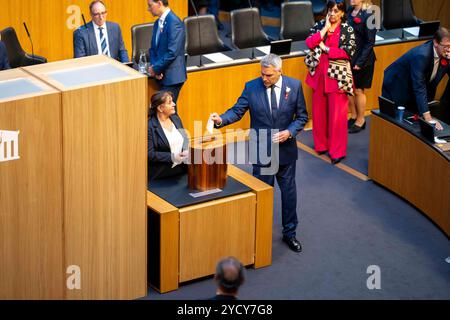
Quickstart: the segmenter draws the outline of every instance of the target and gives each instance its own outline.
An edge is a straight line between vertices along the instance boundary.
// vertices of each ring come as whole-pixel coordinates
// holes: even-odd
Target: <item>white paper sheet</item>
[[[419,35],[420,29],[420,27],[413,27],[409,28],[404,28],[404,32],[405,31],[415,36],[416,37],[420,36]]]
[[[382,41],[385,39],[383,37],[376,35],[376,41]]]
[[[213,132],[214,127],[214,123],[212,119],[212,114],[211,114],[207,122],[206,129],[211,135]]]
[[[203,56],[210,60],[216,63],[233,61],[233,59],[229,57],[222,53],[214,53],[210,54],[207,54]]]
[[[266,46],[256,47],[256,49],[266,54],[266,55],[270,54],[270,52],[271,46],[269,45],[270,46]]]

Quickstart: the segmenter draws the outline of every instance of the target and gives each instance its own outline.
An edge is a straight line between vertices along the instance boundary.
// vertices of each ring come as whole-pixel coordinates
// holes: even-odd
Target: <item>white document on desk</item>
[[[213,53],[211,54],[207,54],[203,56],[210,60],[216,63],[227,62],[233,61],[233,59],[229,57],[222,53]]]
[[[270,54],[271,46],[269,45],[270,46],[266,46],[256,47],[256,49],[266,54],[266,55]]]
[[[383,37],[376,35],[376,41],[382,41],[385,39]]]
[[[403,30],[411,34],[416,37],[420,36],[419,35],[420,29],[420,27],[411,27],[409,28],[404,28]]]

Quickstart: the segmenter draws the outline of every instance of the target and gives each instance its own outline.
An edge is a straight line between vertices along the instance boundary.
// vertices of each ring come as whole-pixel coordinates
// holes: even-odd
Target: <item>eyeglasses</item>
[[[333,13],[337,14],[341,12],[339,9],[331,9],[327,12],[329,13]]]
[[[96,17],[102,16],[105,16],[107,13],[107,11],[103,12],[102,12],[91,14]]]
[[[450,45],[444,46],[446,45],[439,44],[439,46],[440,46],[445,50],[447,51],[450,50]]]

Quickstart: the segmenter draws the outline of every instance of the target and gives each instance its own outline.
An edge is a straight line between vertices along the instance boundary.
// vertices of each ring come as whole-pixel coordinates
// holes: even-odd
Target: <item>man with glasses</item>
[[[74,58],[95,55],[106,55],[115,59],[121,62],[129,62],[128,53],[125,47],[120,27],[117,23],[111,22],[106,22],[107,12],[105,4],[101,1],[97,0],[91,3],[89,7],[92,20],[88,23],[75,30],[73,35],[74,49]]]
[[[409,110],[416,113],[427,121],[433,120],[428,107],[428,103],[434,100],[437,88],[440,82],[446,74],[450,74],[450,70],[448,64],[450,56],[450,34],[448,29],[441,27],[435,34],[433,40],[412,49],[388,67],[385,71],[382,92],[383,97],[393,101],[398,105],[404,106]],[[443,130],[442,124],[437,121],[436,126],[436,130]]]

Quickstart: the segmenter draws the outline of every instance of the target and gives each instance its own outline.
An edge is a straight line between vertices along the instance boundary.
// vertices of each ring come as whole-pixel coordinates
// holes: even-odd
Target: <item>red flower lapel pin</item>
[[[443,67],[447,67],[448,65],[448,60],[444,58],[441,59],[441,64]]]
[[[357,17],[354,18],[354,23],[359,24],[362,22],[361,18]]]

